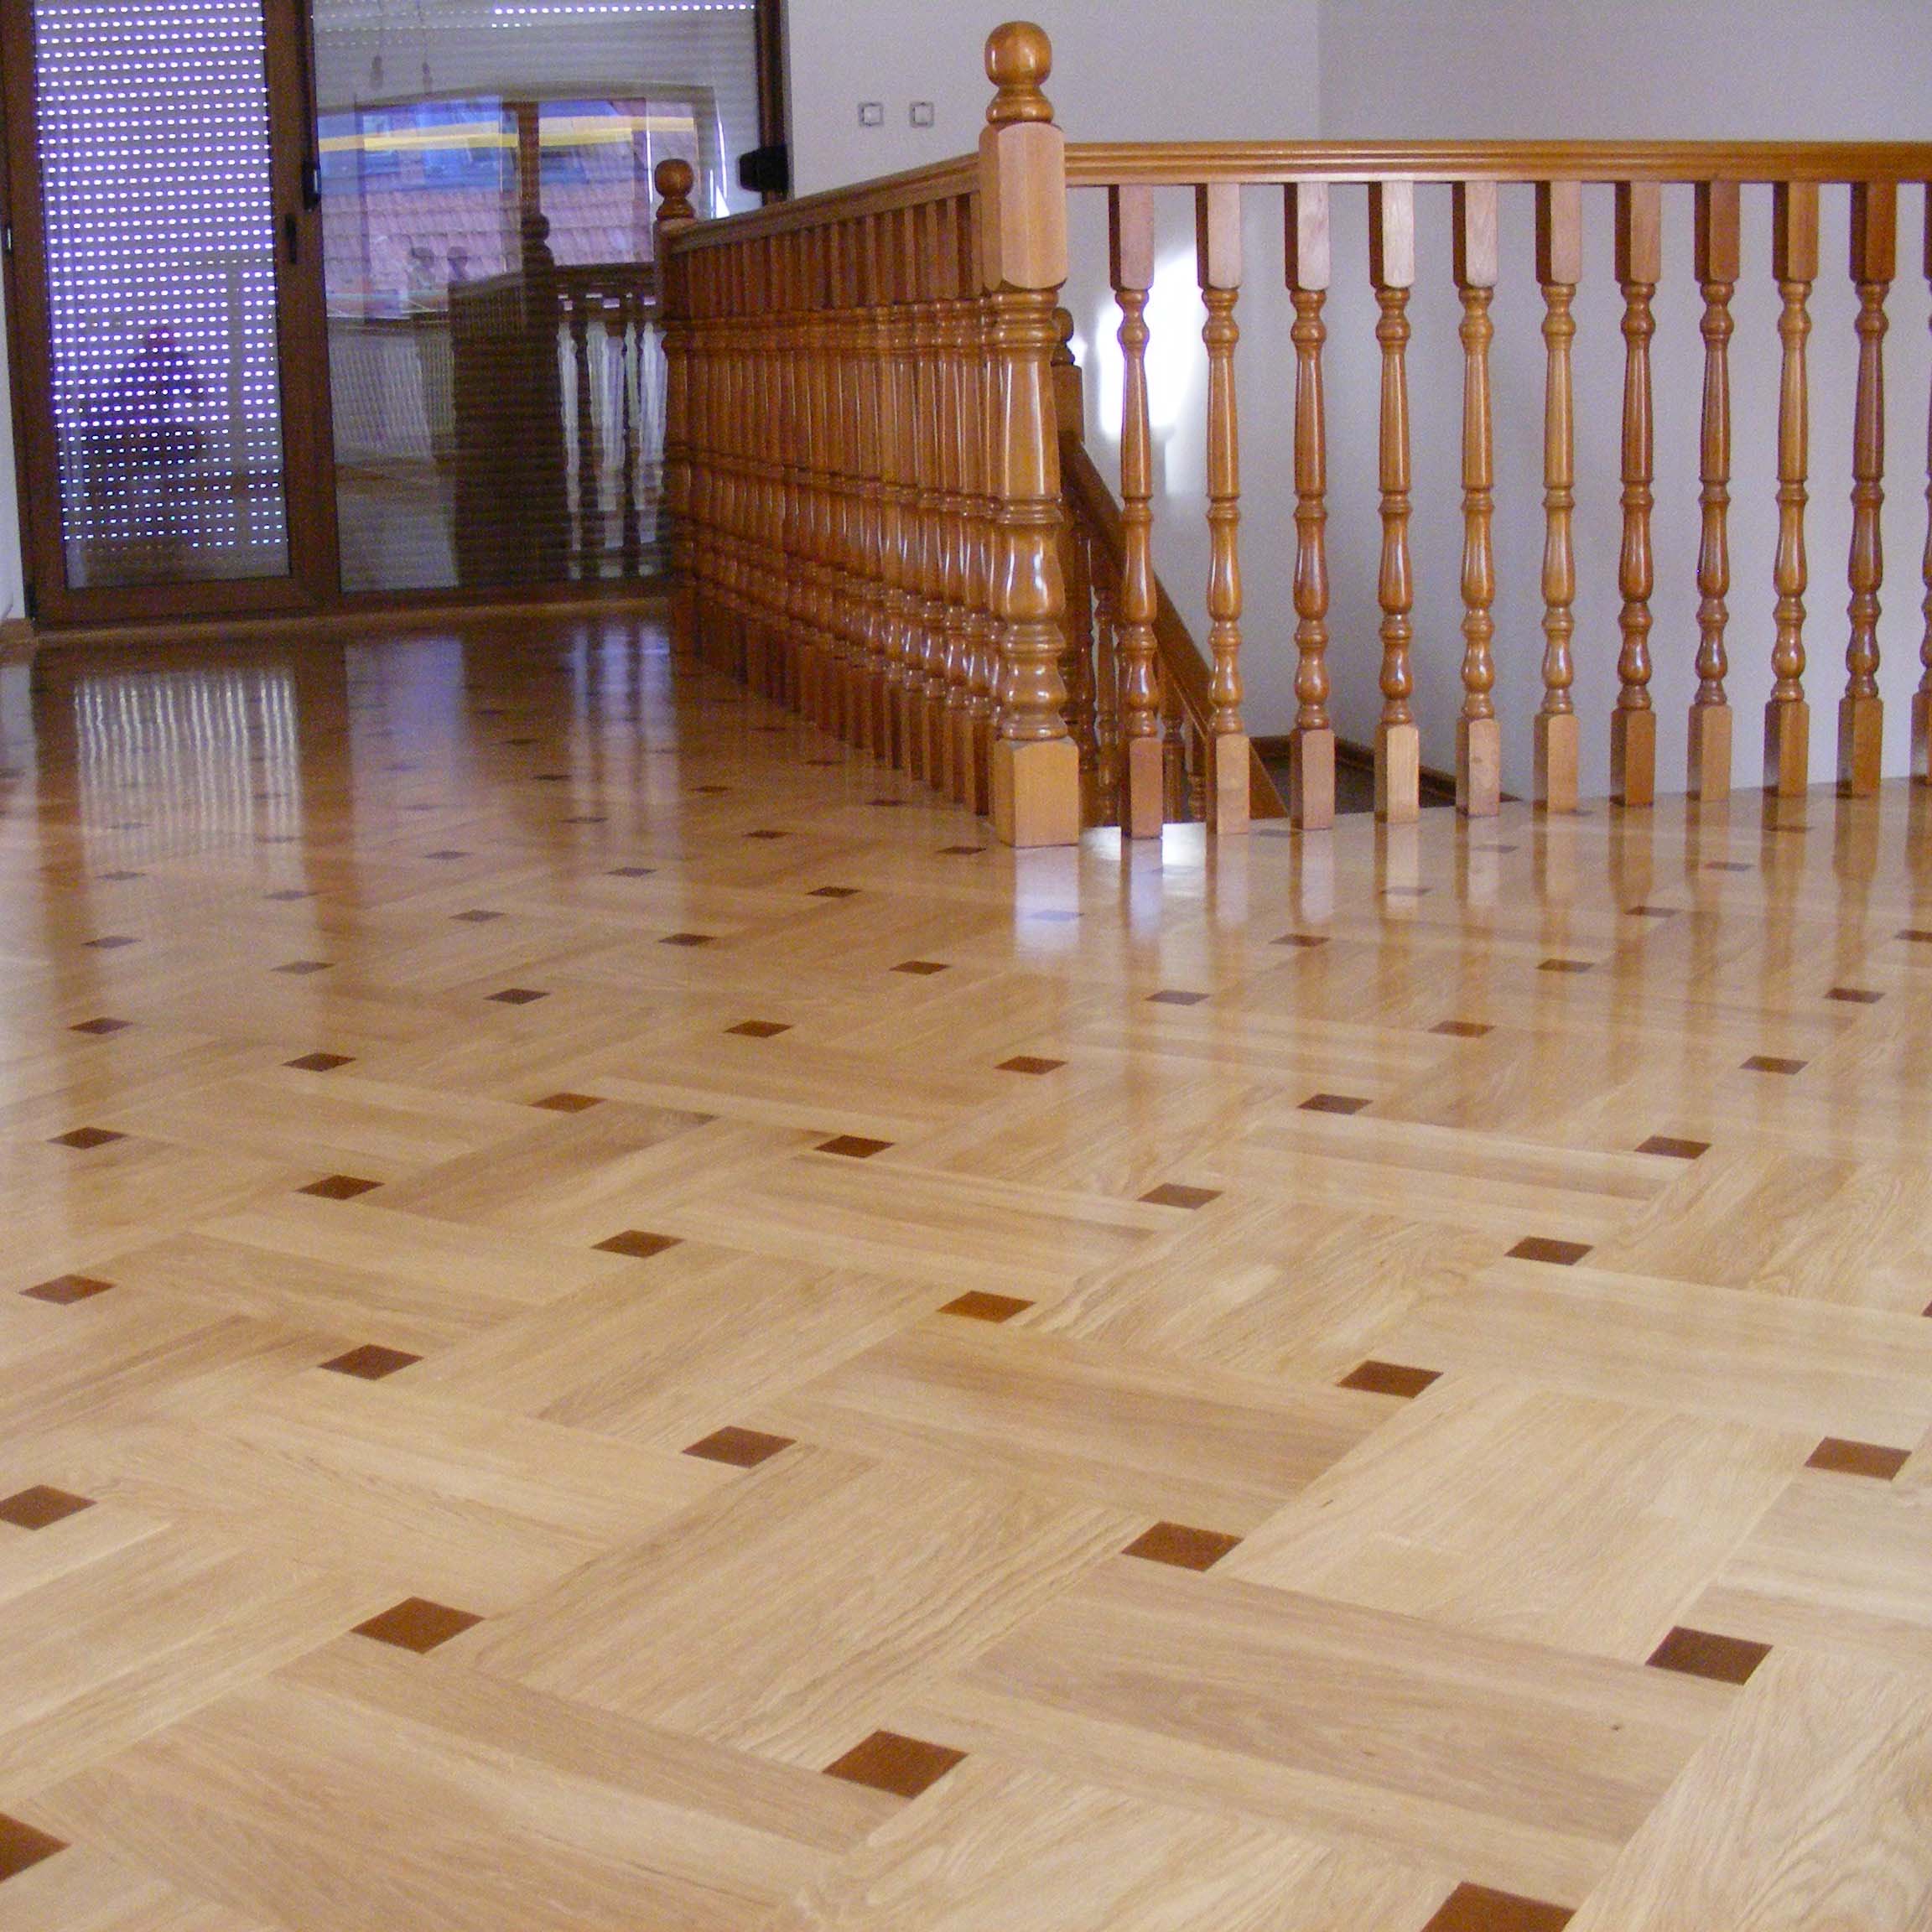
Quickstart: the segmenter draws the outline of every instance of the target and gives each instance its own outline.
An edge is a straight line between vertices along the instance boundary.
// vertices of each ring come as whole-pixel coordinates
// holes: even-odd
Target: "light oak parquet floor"
[[[0,679],[0,1932],[1697,1932],[1932,1927],[1932,795],[1892,787],[1877,802],[1583,815],[1252,838],[1013,855],[958,811],[671,656],[655,620],[612,616],[271,648],[60,656]]]

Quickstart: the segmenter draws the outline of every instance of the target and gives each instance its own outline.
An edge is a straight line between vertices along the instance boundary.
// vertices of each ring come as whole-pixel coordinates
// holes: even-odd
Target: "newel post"
[[[672,584],[670,606],[673,644],[688,650],[695,643],[695,591],[692,534],[689,366],[690,314],[684,262],[667,246],[671,237],[694,223],[696,213],[688,198],[696,179],[688,162],[673,158],[659,162],[653,178],[660,200],[654,230],[654,260],[657,276],[659,317],[666,366],[665,412],[659,523],[667,549],[667,564]]]
[[[988,430],[989,489],[994,508],[991,611],[998,648],[997,735],[991,756],[992,824],[1000,839],[1020,848],[1078,843],[1081,828],[1079,755],[1063,719],[1066,591],[1060,557],[1061,476],[1052,363],[1058,334],[1053,313],[1067,272],[1065,143],[1041,87],[1051,71],[1051,45],[1043,30],[1027,23],[1007,23],[988,39],[985,69],[998,88],[979,145],[980,280],[989,318],[994,403]]]

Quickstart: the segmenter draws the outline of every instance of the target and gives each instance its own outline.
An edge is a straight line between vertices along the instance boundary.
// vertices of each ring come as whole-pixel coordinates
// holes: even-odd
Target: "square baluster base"
[[[1030,848],[1078,844],[1081,833],[1078,749],[1070,738],[1021,742],[1000,738],[991,747],[991,819],[996,836],[1010,846]]]
[[[1464,717],[1457,721],[1457,808],[1462,815],[1474,818],[1495,817],[1499,813],[1502,746],[1500,721],[1493,717],[1473,719]]]
[[[1291,736],[1291,765],[1288,802],[1291,823],[1301,830],[1322,830],[1332,828],[1335,813],[1336,740],[1332,729],[1296,730]]]
[[[1721,802],[1729,798],[1732,784],[1733,727],[1732,711],[1727,704],[1692,705],[1689,715],[1687,787],[1690,796],[1703,802]]]
[[[1420,761],[1420,731],[1414,724],[1379,724],[1374,741],[1374,804],[1376,818],[1388,823],[1410,823],[1419,819]]]
[[[1838,720],[1838,787],[1841,794],[1852,797],[1868,797],[1877,792],[1882,779],[1883,701],[1877,697],[1847,695],[1841,700]]]
[[[1913,777],[1920,784],[1932,784],[1932,692],[1921,691],[1914,693],[1912,709],[1911,771]]]
[[[1782,799],[1803,796],[1808,785],[1810,724],[1810,706],[1802,700],[1782,702],[1774,699],[1765,707],[1764,787],[1767,792]]]
[[[1222,835],[1245,834],[1250,827],[1250,745],[1244,732],[1219,735],[1211,740],[1207,819],[1211,831]]]
[[[1655,799],[1656,714],[1654,709],[1617,709],[1612,714],[1611,793],[1614,801],[1629,809],[1652,807]]]
[[[1165,810],[1162,745],[1159,737],[1137,737],[1126,740],[1120,822],[1124,836],[1136,839],[1159,838],[1163,831]]]
[[[1575,712],[1538,714],[1534,726],[1535,777],[1534,802],[1538,809],[1549,813],[1574,813],[1578,806],[1580,759],[1580,725]]]

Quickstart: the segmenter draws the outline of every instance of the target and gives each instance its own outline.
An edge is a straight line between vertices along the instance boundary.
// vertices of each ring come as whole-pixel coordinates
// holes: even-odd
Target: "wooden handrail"
[[[1732,181],[1744,183],[1923,182],[1932,179],[1932,143],[1855,143],[1544,141],[1441,142],[1253,142],[1070,143],[1066,152],[1068,187],[1197,186],[1221,181],[1260,186],[1318,179],[1343,183],[1491,181],[1525,184],[1555,179],[1596,183]]]
[[[978,186],[978,158],[969,154],[844,188],[823,191],[714,221],[697,222],[678,231],[673,245],[678,252],[712,248],[928,205],[973,194]]]
[[[1212,670],[1199,644],[1166,589],[1156,576],[1154,626],[1161,675],[1179,695],[1189,726],[1204,740],[1210,735]],[[1124,529],[1121,506],[1080,439],[1063,434],[1061,441],[1062,477],[1067,496],[1090,531],[1099,539],[1116,574],[1124,558]],[[1250,747],[1249,757],[1249,814],[1256,819],[1287,818],[1287,808],[1259,755]]]

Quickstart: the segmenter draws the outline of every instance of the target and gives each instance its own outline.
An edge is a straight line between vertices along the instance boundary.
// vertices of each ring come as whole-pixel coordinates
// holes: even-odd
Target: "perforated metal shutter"
[[[61,530],[71,588],[286,575],[289,564],[278,336],[263,0],[31,0]]]

